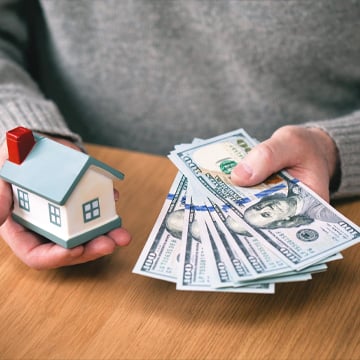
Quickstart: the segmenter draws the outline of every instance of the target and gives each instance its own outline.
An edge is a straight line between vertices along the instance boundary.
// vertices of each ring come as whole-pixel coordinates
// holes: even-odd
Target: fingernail
[[[247,164],[243,162],[240,162],[233,170],[231,175],[231,179],[236,181],[236,182],[247,179],[251,177],[253,173],[253,169]]]
[[[241,162],[233,169],[236,175],[239,176],[243,177],[244,175],[245,173],[247,177],[251,177],[253,173],[253,169],[247,164],[245,162]]]

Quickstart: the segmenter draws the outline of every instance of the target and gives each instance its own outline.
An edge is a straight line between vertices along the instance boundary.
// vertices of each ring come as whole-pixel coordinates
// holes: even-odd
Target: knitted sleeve
[[[20,125],[36,131],[68,138],[76,143],[81,144],[81,138],[69,130],[64,120],[55,104],[44,97],[37,85],[28,72],[28,65],[25,54],[28,50],[28,41],[27,24],[23,4],[24,2],[17,2],[9,6],[1,6],[0,9],[0,143],[4,141],[6,131]]]
[[[360,111],[357,111],[348,115],[335,119],[316,122],[308,122],[304,126],[320,128],[328,133],[332,137],[336,144],[339,152],[339,157],[340,161],[338,174],[339,178],[337,184],[337,190],[335,187],[332,197],[334,198],[355,196],[360,194]]]

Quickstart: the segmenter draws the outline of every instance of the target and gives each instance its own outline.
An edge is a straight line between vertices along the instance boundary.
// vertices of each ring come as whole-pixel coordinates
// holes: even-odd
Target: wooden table
[[[186,292],[176,291],[174,284],[133,274],[132,270],[153,225],[177,170],[166,158],[93,145],[89,145],[88,149],[91,155],[124,172],[127,178],[117,186],[120,192],[118,210],[123,219],[124,226],[133,234],[133,241],[128,247],[119,249],[115,254],[88,264],[49,271],[38,271],[28,268],[19,261],[1,240],[0,247],[2,258],[0,265],[0,359],[303,359],[360,359],[360,249],[358,245],[343,251],[344,259],[329,264],[327,272],[314,275],[312,281],[277,285],[275,295]],[[356,223],[360,225],[360,200],[334,204],[340,211]]]

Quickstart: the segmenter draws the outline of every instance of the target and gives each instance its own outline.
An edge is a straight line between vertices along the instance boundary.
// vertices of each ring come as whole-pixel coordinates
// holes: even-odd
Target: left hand
[[[130,244],[131,236],[128,231],[121,227],[115,229],[93,239],[86,243],[70,249],[66,249],[52,242],[47,240],[14,221],[11,215],[13,198],[10,185],[0,178],[0,235],[20,260],[30,267],[38,270],[42,270],[56,268],[88,262],[112,253],[119,247]],[[0,148],[0,168],[7,157],[7,148],[5,142]],[[67,140],[52,138],[55,140],[74,149],[79,150],[77,146]],[[118,193],[114,188],[114,197],[115,201],[119,198]]]
[[[335,174],[338,155],[337,147],[331,137],[323,130],[316,128],[309,128],[289,125],[280,128],[274,132],[270,138],[254,147],[232,171],[231,178],[234,184],[241,186],[252,186],[262,182],[272,174],[284,169],[308,186],[328,203],[330,198],[329,188],[330,180]]]
[[[23,226],[17,223],[9,216],[0,228],[0,235],[8,244],[18,258],[27,265],[32,268],[38,270],[44,270],[79,264],[91,261],[112,253],[120,246],[128,245],[131,239],[130,234],[123,228],[117,228],[103,235],[97,237],[86,243],[70,249],[66,249],[52,242],[48,241],[41,236],[27,229]]]

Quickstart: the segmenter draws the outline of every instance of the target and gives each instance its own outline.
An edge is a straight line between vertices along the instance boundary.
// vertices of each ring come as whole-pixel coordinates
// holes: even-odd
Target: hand
[[[17,257],[30,267],[38,270],[55,268],[87,262],[109,254],[113,253],[118,246],[125,246],[130,242],[131,238],[129,233],[124,228],[117,228],[84,244],[71,249],[66,249],[52,242],[47,241],[41,236],[31,231],[14,221],[11,216],[12,206],[13,200],[11,186],[0,178],[0,235],[14,252]],[[0,147],[0,168],[7,158],[7,148],[5,143]],[[74,144],[61,138],[60,142],[73,148],[76,148]],[[116,190],[114,193],[115,199],[118,198]]]
[[[327,202],[330,198],[329,189],[330,180],[335,174],[338,155],[337,148],[331,137],[323,130],[316,128],[308,128],[288,125],[280,128],[267,140],[254,147],[238,165],[233,170],[231,177],[234,184],[241,186],[252,186],[264,181],[268,177],[272,174],[284,169],[308,186]]]

